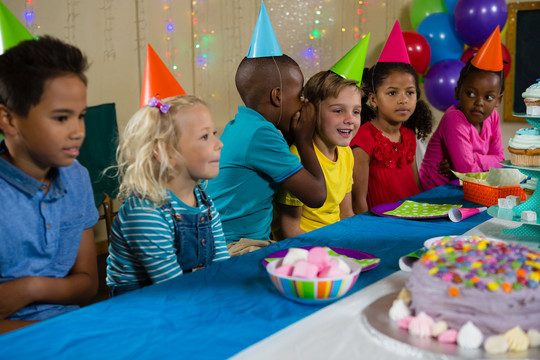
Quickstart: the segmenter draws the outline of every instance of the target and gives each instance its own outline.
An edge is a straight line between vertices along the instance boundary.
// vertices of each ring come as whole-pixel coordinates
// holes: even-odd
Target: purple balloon
[[[467,44],[472,47],[480,47],[487,39],[499,24],[501,32],[506,23],[508,14],[507,3],[503,0],[458,0],[454,9],[454,19],[456,29]]]
[[[425,77],[424,86],[426,97],[431,104],[437,109],[441,111],[444,111],[452,105],[458,105],[458,101],[454,97],[454,90],[457,85],[457,83],[461,69],[463,68],[465,64],[459,60],[444,60],[437,63],[429,69]]]

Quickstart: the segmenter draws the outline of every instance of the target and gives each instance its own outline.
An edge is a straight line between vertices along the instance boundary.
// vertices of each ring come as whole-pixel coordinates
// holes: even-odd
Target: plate
[[[404,358],[419,359],[531,359],[536,359],[540,358],[540,348],[532,348],[527,351],[494,355],[486,354],[483,348],[477,349],[469,349],[461,348],[455,344],[443,344],[431,338],[417,338],[410,335],[407,331],[399,329],[396,324],[389,318],[388,313],[393,301],[397,298],[398,293],[396,292],[378,298],[365,308],[362,313],[362,320],[370,334],[382,343],[387,348],[392,349]]]
[[[505,160],[500,162],[501,165],[518,169],[526,170],[539,171],[540,171],[540,167],[535,167],[525,166],[515,165],[511,164],[510,160]]]
[[[488,208],[488,213],[490,216],[505,220],[507,220],[529,225],[540,225],[540,218],[537,218],[537,222],[522,221],[521,216],[516,214],[512,209],[502,209],[497,206],[499,205],[494,205]]]
[[[357,250],[349,249],[334,247],[328,247],[340,255],[359,260],[368,259],[377,259],[377,257],[371,254]],[[263,259],[262,264],[266,267],[269,262],[267,259],[282,258],[288,253],[288,249],[284,249],[270,254]],[[362,272],[372,269],[379,265],[379,262],[372,264],[362,268]],[[309,246],[307,247],[300,247],[300,248],[308,250],[315,246]]]
[[[375,214],[380,216],[396,218],[403,219],[418,220],[427,219],[444,218],[448,218],[448,214],[443,215],[439,215],[420,217],[413,217],[399,216],[384,214],[386,212],[394,210],[404,202],[396,202],[394,203],[382,204],[374,206],[371,210]]]

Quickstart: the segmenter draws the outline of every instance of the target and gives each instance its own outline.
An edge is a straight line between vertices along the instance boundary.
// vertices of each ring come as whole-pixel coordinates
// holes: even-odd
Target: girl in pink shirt
[[[430,140],[420,170],[420,178],[423,189],[427,190],[449,182],[455,178],[452,174],[445,173],[439,168],[442,161],[448,160],[451,169],[460,173],[488,171],[492,167],[503,167],[499,164],[504,158],[504,151],[502,145],[499,114],[495,108],[500,104],[504,88],[503,71],[487,71],[476,68],[469,60],[461,72],[455,91],[455,98],[459,101],[459,105],[448,108],[441,120],[437,129]]]

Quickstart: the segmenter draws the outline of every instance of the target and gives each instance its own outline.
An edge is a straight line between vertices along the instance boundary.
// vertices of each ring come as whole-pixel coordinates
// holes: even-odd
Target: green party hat
[[[0,2],[0,54],[2,54],[8,49],[15,46],[19,43],[24,40],[30,40],[35,38],[32,35],[18,20],[2,2]]]
[[[362,78],[368,45],[370,37],[370,33],[369,33],[358,43],[344,56],[329,70],[347,79],[358,81],[358,86],[361,87]]]

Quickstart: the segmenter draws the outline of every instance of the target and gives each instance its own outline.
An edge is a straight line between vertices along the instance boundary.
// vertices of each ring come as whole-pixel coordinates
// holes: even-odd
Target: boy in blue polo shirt
[[[96,295],[98,283],[93,227],[98,219],[88,172],[75,160],[85,136],[84,116],[86,111],[86,78],[87,60],[80,50],[51,37],[44,36],[36,40],[23,41],[0,56],[0,129],[4,137],[0,144],[0,202],[4,210],[0,219],[0,333],[8,331],[76,309],[78,303],[86,302]]]

